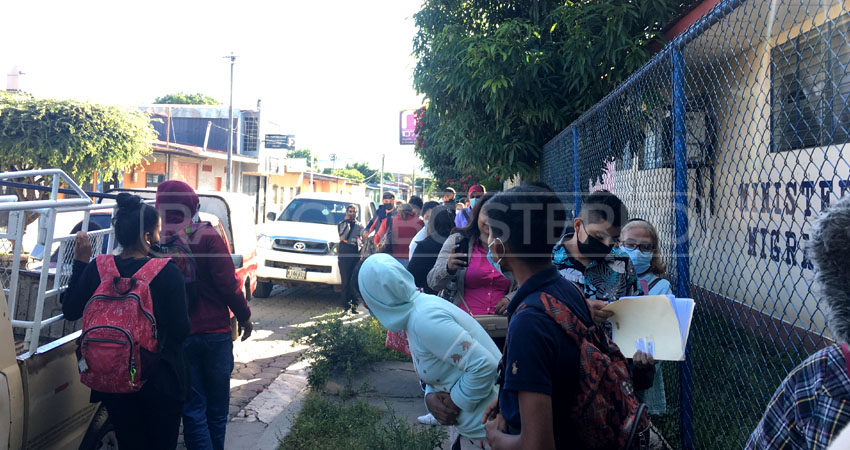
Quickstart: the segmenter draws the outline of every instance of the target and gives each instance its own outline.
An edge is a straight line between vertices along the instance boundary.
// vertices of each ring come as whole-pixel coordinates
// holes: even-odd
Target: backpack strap
[[[471,219],[469,211],[467,208],[463,208],[461,211],[463,215],[467,222],[469,222]]]
[[[151,258],[148,262],[135,273],[133,277],[137,280],[149,284],[167,264],[170,260],[170,258]]]
[[[648,287],[648,291],[651,291],[653,288],[655,286],[661,281],[664,279],[660,277],[657,277],[657,278],[650,283],[649,283]]]
[[[97,268],[102,282],[107,281],[112,282],[116,278],[120,278],[121,276],[119,271],[115,263],[115,256],[111,255],[99,255],[96,259]]]

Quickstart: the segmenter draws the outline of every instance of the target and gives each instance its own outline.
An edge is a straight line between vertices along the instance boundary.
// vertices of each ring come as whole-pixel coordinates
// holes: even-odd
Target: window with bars
[[[257,117],[245,117],[244,120],[242,134],[242,149],[243,153],[249,152],[251,153],[259,151],[259,130]]]
[[[850,16],[845,15],[834,21],[828,21],[771,49],[771,106],[772,150],[777,152],[841,144],[850,142],[850,110],[847,105],[850,94],[850,76],[847,71],[850,60]]]

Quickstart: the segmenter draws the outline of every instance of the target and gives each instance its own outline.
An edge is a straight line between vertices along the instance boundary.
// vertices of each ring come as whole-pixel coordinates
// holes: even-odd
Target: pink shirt
[[[471,256],[464,280],[464,288],[463,297],[466,303],[459,305],[462,309],[474,315],[480,315],[493,314],[495,305],[507,294],[510,287],[510,281],[493,268],[486,258],[487,250],[476,243]]]

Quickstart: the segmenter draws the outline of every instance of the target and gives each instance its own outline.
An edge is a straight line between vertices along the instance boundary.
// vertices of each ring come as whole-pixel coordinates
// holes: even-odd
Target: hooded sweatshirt
[[[240,322],[248,320],[251,314],[242,290],[242,284],[236,273],[229,248],[224,240],[212,226],[200,226],[189,240],[189,247],[196,261],[196,269],[198,300],[189,306],[189,315],[191,322],[191,334],[226,332],[231,331],[229,308]],[[176,180],[170,180],[158,185],[155,205],[163,220],[161,237],[163,241],[192,224],[193,218],[199,209],[199,198],[192,188],[184,182]]]
[[[474,318],[446,300],[436,296],[420,293],[415,286],[413,276],[389,254],[375,254],[363,262],[358,277],[360,291],[371,313],[390,331],[397,332],[406,330],[413,361],[418,375],[426,384],[426,393],[449,392],[452,400],[461,410],[456,427],[460,435],[480,440],[485,437],[485,430],[481,422],[485,409],[497,396],[498,390],[495,384],[501,352]]]

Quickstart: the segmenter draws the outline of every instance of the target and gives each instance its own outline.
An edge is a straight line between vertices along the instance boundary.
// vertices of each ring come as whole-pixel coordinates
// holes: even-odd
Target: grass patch
[[[352,449],[377,450],[432,450],[440,445],[446,437],[446,432],[440,427],[426,427],[410,424],[403,418],[399,418],[391,411],[387,412],[367,404],[361,400],[345,401],[335,401],[327,399],[316,393],[309,393],[305,398],[303,408],[289,433],[281,442],[278,450],[329,450]]]
[[[332,375],[345,374],[349,387],[353,376],[379,361],[410,361],[410,357],[385,346],[387,330],[372,316],[348,323],[337,317],[320,321],[310,326],[295,330],[292,335],[297,342],[309,346],[301,357],[313,360],[308,378],[308,383],[312,390],[321,390]]]
[[[706,449],[723,449],[742,448],[763,414],[769,400],[788,372],[808,356],[804,351],[791,347],[780,347],[762,336],[738,325],[718,314],[699,310],[695,315],[689,342],[691,346],[689,356],[691,364],[694,441],[695,448]],[[667,414],[652,417],[653,422],[675,449],[681,445],[680,431],[680,379],[678,363],[666,362],[662,364],[667,400]]]

